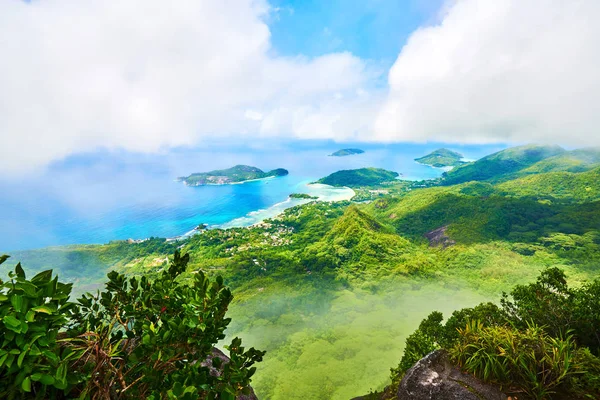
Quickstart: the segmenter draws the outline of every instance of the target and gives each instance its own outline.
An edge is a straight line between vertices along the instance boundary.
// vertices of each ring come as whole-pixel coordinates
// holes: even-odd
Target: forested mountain
[[[472,163],[466,164],[450,171],[445,174],[443,181],[445,185],[450,185],[472,181],[497,181],[509,178],[510,176],[540,161],[565,153],[564,149],[558,146],[549,146],[527,145],[528,146],[513,147],[482,158]]]

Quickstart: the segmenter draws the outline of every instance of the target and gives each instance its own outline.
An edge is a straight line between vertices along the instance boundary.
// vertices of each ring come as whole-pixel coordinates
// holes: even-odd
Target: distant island
[[[315,200],[319,198],[318,196],[314,196],[304,193],[293,193],[289,195],[290,198],[297,199],[313,199]]]
[[[456,152],[443,148],[434,151],[428,155],[415,159],[418,163],[431,166],[437,168],[451,167],[455,167],[464,164],[463,155],[457,152]]]
[[[361,154],[365,152],[364,150],[358,149],[354,149],[350,148],[348,149],[342,149],[330,154],[330,156],[341,157],[350,155]]]
[[[378,185],[384,182],[393,181],[399,176],[399,173],[383,169],[370,167],[369,168],[365,168],[350,170],[341,170],[327,176],[316,182],[338,187],[352,187],[371,186]]]
[[[241,183],[247,181],[271,177],[275,177],[288,175],[288,171],[286,169],[280,168],[265,172],[256,167],[244,165],[237,165],[231,168],[222,170],[216,170],[200,173],[194,173],[186,177],[180,177],[176,179],[188,186],[221,185],[237,183]]]

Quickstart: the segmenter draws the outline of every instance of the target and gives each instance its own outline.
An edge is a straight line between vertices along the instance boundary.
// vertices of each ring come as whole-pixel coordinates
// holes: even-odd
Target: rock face
[[[216,348],[213,348],[211,355],[200,364],[204,367],[208,367],[210,371],[210,376],[221,376],[222,370],[214,367],[212,361],[214,358],[218,358],[222,360],[223,365],[230,362],[230,360],[223,352]],[[250,386],[250,393],[247,395],[238,395],[235,400],[259,400]]]
[[[445,234],[449,226],[444,226],[439,228],[425,234],[425,236],[429,241],[431,247],[443,246],[443,248],[447,248],[457,243]]]
[[[508,396],[499,391],[496,387],[489,385],[470,375],[463,373],[449,361],[447,352],[443,350],[436,350],[423,358],[407,371],[399,386],[396,399],[401,400],[487,400],[507,400]]]

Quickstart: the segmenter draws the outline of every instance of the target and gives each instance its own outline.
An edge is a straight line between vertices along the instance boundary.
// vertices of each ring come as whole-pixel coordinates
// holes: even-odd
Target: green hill
[[[442,148],[434,151],[427,155],[414,160],[420,163],[427,165],[438,168],[449,167],[454,167],[466,163],[462,161],[463,155],[459,153],[446,149]]]
[[[589,171],[576,173],[570,172],[553,172],[531,175],[521,178],[504,182],[498,185],[497,188],[501,194],[508,196],[531,197],[541,199],[550,198],[563,199],[580,202],[600,200],[600,167]]]
[[[348,187],[371,186],[381,184],[381,183],[395,180],[399,175],[399,173],[379,168],[365,168],[350,170],[344,170],[338,171],[316,182],[339,187],[347,186]]]
[[[570,172],[583,172],[600,166],[600,148],[585,148],[567,152],[542,160],[531,166],[522,170],[520,174],[532,174],[563,171]]]
[[[494,182],[505,179],[518,172],[540,161],[565,153],[566,151],[558,146],[550,146],[526,145],[507,149],[482,158],[476,161],[456,168],[444,174],[443,185],[450,185],[462,183],[470,181],[490,181]]]
[[[244,165],[237,165],[231,168],[222,170],[216,170],[200,173],[194,173],[186,177],[179,177],[178,180],[189,186],[215,185],[237,183],[245,181],[270,177],[284,176],[288,174],[287,170],[281,168],[265,172],[256,167]]]

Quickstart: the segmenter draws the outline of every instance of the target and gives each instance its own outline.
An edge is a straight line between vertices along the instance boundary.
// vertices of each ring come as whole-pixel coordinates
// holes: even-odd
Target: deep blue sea
[[[152,155],[107,151],[76,155],[51,165],[42,171],[22,176],[0,176],[0,252],[70,244],[104,243],[118,239],[179,236],[188,232],[200,223],[216,226],[241,226],[248,225],[293,204],[285,201],[290,193],[310,191],[306,184],[338,170],[371,166],[393,170],[402,174],[404,179],[424,179],[438,177],[443,171],[414,163],[413,159],[443,146],[460,152],[468,159],[476,159],[506,146],[458,146],[438,144],[412,144],[376,145],[355,143],[342,145],[329,142],[294,142],[290,143],[256,143],[246,146],[179,149]],[[289,176],[234,185],[189,187],[175,181],[176,177],[216,169],[227,168],[237,164],[247,164],[263,169],[285,168],[290,172]],[[330,153],[347,146],[365,149],[365,154],[343,157],[329,157]]]

